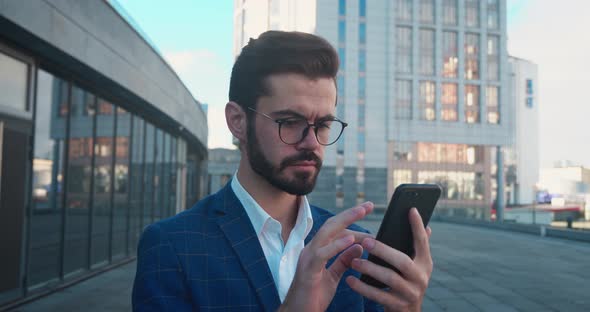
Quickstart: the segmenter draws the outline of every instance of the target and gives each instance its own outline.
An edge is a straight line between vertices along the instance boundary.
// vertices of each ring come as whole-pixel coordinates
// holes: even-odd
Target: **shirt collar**
[[[231,186],[236,196],[243,206],[252,224],[256,234],[260,235],[264,228],[265,223],[269,220],[274,220],[255,200],[242,186],[237,177],[237,172],[235,173],[231,181]],[[303,238],[307,237],[313,225],[313,219],[310,206],[306,196],[299,196],[299,208],[295,226],[292,232],[296,232],[301,233],[303,230]]]

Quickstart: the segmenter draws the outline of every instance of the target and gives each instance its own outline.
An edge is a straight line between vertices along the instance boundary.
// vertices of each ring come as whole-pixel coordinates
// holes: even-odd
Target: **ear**
[[[247,137],[247,124],[246,115],[243,109],[236,103],[231,101],[226,104],[225,109],[225,116],[227,125],[232,135],[236,138],[241,142],[245,141]]]

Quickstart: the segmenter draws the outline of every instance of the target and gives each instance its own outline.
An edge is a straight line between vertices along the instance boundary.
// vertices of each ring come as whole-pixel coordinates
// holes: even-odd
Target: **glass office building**
[[[60,1],[46,1],[38,5],[51,3],[54,7],[30,8],[13,1],[0,6],[0,233],[0,249],[0,308],[29,296],[45,292],[103,269],[125,262],[134,257],[139,236],[146,225],[170,216],[192,204],[204,194],[203,180],[206,156],[206,117],[199,104],[154,48],[106,2],[98,1],[66,10]],[[93,21],[86,18],[91,15],[101,17]],[[118,36],[108,35],[115,30]]]

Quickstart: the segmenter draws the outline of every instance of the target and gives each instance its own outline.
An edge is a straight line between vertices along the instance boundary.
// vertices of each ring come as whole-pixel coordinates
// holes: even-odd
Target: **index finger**
[[[366,202],[362,204],[346,210],[328,219],[320,229],[310,244],[318,244],[322,246],[328,243],[338,235],[342,231],[355,222],[365,217],[365,216],[373,211],[374,206],[372,202]]]

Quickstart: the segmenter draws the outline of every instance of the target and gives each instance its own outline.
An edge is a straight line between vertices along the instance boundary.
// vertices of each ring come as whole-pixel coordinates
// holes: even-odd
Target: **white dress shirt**
[[[245,209],[257,235],[277,288],[281,302],[283,302],[294,277],[300,253],[304,247],[304,241],[311,229],[313,224],[313,220],[310,207],[308,202],[306,196],[301,196],[299,202],[299,208],[295,225],[288,237],[287,243],[283,242],[282,235],[282,227],[280,223],[269,215],[252,197],[243,187],[238,180],[236,173],[231,182],[231,187],[239,200]]]

